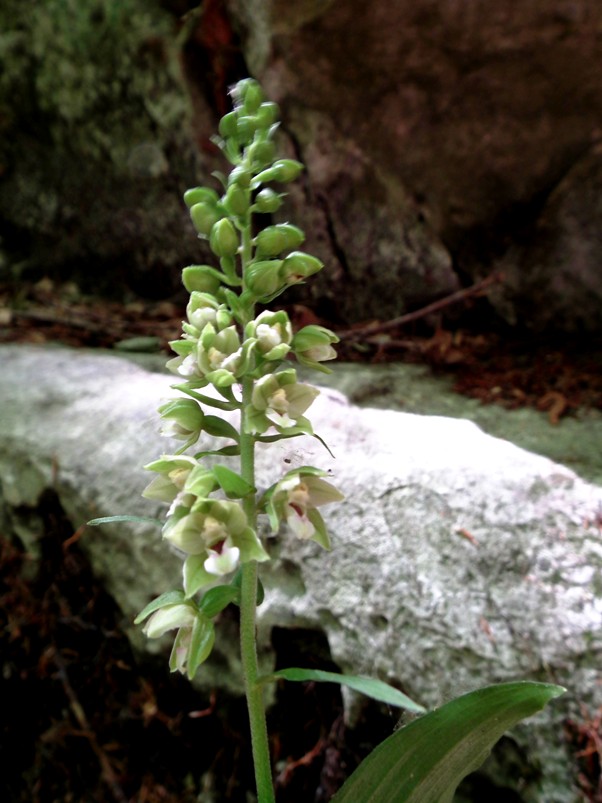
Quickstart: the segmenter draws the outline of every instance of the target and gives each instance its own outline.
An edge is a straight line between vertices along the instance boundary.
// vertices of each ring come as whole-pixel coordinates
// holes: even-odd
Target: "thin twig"
[[[385,322],[379,322],[368,325],[362,328],[347,330],[337,333],[341,339],[350,340],[362,339],[375,334],[389,331],[419,319],[453,304],[480,293],[490,286],[503,281],[503,273],[496,271],[470,287],[459,290],[444,298],[434,302],[418,310],[403,315]]]

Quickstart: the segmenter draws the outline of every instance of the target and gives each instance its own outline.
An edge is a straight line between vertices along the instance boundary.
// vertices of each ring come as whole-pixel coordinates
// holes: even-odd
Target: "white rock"
[[[260,567],[267,594],[259,615],[264,659],[268,664],[270,627],[310,627],[326,633],[334,661],[345,671],[391,680],[428,707],[482,685],[509,679],[539,679],[565,684],[570,693],[550,706],[528,730],[533,755],[554,755],[553,766],[544,765],[541,800],[562,802],[573,800],[561,720],[581,702],[593,710],[602,703],[602,542],[599,522],[602,488],[583,481],[569,469],[486,434],[469,421],[354,407],[338,392],[327,389],[310,410],[315,429],[333,450],[333,458],[316,439],[300,438],[257,448],[257,485],[265,487],[295,465],[315,464],[332,472],[334,483],[348,495],[344,503],[324,509],[334,547],[330,553],[283,532],[267,541],[273,561]],[[149,373],[121,359],[62,349],[0,347],[0,481],[6,509],[35,505],[44,488],[54,488],[75,529],[91,517],[121,514],[155,515],[160,509],[139,496],[149,478],[140,466],[173,448],[158,435],[157,403],[170,396],[173,377]],[[87,530],[80,543],[129,621],[151,597],[178,583],[179,560],[168,553],[157,530],[142,526],[109,525]],[[237,685],[238,662],[233,624],[225,621],[220,640],[221,662],[200,672],[207,684]]]

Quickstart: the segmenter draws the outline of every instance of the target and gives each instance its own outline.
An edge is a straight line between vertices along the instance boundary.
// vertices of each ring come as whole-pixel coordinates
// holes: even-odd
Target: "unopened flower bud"
[[[236,137],[237,133],[237,116],[236,112],[232,111],[223,116],[220,121],[218,129],[221,136],[225,138]]]
[[[255,114],[264,100],[264,94],[258,82],[254,81],[250,81],[245,87],[243,91],[243,106],[246,113],[251,114]]]
[[[235,107],[238,108],[244,104],[247,92],[252,85],[258,83],[254,78],[246,78],[240,80],[231,87],[230,91]]]
[[[251,175],[250,171],[239,165],[232,169],[229,175],[228,180],[228,185],[237,184],[244,189],[249,188],[251,180]]]
[[[282,260],[267,260],[265,261],[253,262],[246,267],[244,279],[246,286],[253,294],[259,298],[270,296],[285,284],[280,277],[280,269],[282,265]]]
[[[231,257],[236,255],[239,247],[239,237],[233,224],[227,217],[217,221],[211,230],[210,237],[210,249],[219,257]]]
[[[254,186],[258,186],[262,183],[273,181],[284,183],[289,182],[297,178],[303,168],[303,164],[295,160],[287,159],[277,161],[270,167],[258,174],[253,181]]]
[[[257,127],[257,123],[254,117],[246,115],[242,115],[237,118],[236,138],[239,142],[246,145],[252,142]]]
[[[193,205],[190,209],[190,214],[193,224],[199,235],[205,238],[209,236],[212,229],[221,216],[215,204],[203,201]]]
[[[197,291],[214,295],[220,286],[220,280],[216,274],[216,270],[209,266],[201,265],[195,265],[184,268],[182,272],[182,279],[184,286],[189,293]]]
[[[255,113],[259,129],[267,129],[275,123],[276,123],[279,117],[279,108],[277,104],[272,102],[263,102]]]
[[[273,142],[268,140],[263,141],[256,141],[251,144],[248,151],[251,162],[255,170],[259,170],[266,167],[272,163],[274,159],[276,150]]]
[[[198,203],[207,203],[210,205],[216,205],[219,199],[217,193],[212,189],[205,187],[196,187],[190,189],[185,192],[183,197],[186,205],[190,208]]]
[[[299,228],[293,225],[287,224],[279,224],[265,228],[255,237],[255,242],[258,256],[276,256],[284,251],[296,248],[304,241],[305,237],[304,232]]]
[[[319,259],[303,252],[298,251],[294,251],[284,259],[280,271],[281,278],[288,284],[294,284],[299,282],[322,269],[324,265]]]
[[[229,187],[223,200],[223,204],[227,211],[230,215],[239,216],[243,215],[248,211],[250,203],[249,195],[239,184],[231,184]]]
[[[282,204],[282,196],[269,188],[263,188],[256,196],[254,202],[254,209],[260,213],[272,213],[278,210]]]

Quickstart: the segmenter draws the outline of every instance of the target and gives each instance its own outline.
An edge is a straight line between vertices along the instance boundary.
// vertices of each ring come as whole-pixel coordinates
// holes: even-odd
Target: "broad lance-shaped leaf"
[[[376,700],[417,713],[422,713],[426,710],[400,691],[389,685],[376,679],[360,676],[350,676],[332,672],[299,668],[287,668],[262,677],[257,680],[261,683],[271,682],[281,679],[292,681],[317,681],[338,683],[347,686]]]
[[[563,688],[555,685],[529,682],[516,682],[491,686],[466,694],[415,720],[391,735],[367,757],[333,798],[332,803],[442,803],[452,803],[455,790],[462,779],[481,765],[494,745],[507,729],[542,709],[550,700],[565,692]]]
[[[182,603],[186,600],[184,592],[181,589],[165,592],[155,599],[150,602],[137,616],[134,621],[134,624],[139,624],[152,613],[162,608]]]
[[[238,474],[225,466],[219,465],[213,466],[213,474],[222,489],[229,498],[241,498],[254,492],[255,488],[251,485]]]
[[[159,519],[148,517],[144,517],[128,515],[117,515],[115,516],[102,517],[94,519],[87,522],[87,526],[97,526],[105,524],[121,522],[132,523],[144,523],[142,524],[152,523],[163,527],[163,521]]]

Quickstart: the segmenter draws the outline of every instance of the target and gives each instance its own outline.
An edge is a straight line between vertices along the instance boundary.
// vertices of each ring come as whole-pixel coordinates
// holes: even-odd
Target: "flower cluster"
[[[269,185],[292,182],[303,169],[299,161],[276,158],[274,136],[278,126],[278,106],[266,100],[258,83],[250,79],[238,83],[232,93],[234,107],[220,122],[217,142],[232,167],[228,176],[221,176],[222,192],[198,186],[183,195],[198,236],[207,241],[220,266],[192,265],[183,270],[183,282],[190,295],[180,338],[170,343],[176,356],[168,362],[168,368],[178,376],[180,396],[161,405],[162,433],[183,443],[180,449],[145,466],[156,475],[143,493],[147,498],[169,505],[162,537],[183,556],[183,588],[155,599],[139,616],[150,639],[177,629],[170,666],[191,676],[211,651],[214,636],[213,617],[229,603],[240,603],[238,578],[243,565],[270,559],[257,531],[257,515],[266,514],[274,532],[284,523],[296,537],[329,547],[329,537],[318,507],[342,499],[340,492],[324,479],[325,473],[307,466],[288,473],[261,495],[254,488],[253,450],[255,443],[314,434],[306,413],[320,391],[298,379],[297,372],[288,361],[294,359],[305,368],[328,372],[323,363],[335,358],[336,335],[325,327],[309,324],[295,333],[286,311],[255,310],[324,267],[318,259],[300,250],[306,236],[301,229],[287,222],[277,222],[254,233],[252,215],[277,213],[285,196]],[[204,434],[225,440],[225,445],[194,454],[186,453]],[[240,456],[239,473],[218,460]],[[236,427],[223,414],[231,412],[239,423]],[[207,407],[215,407],[222,415],[208,414]],[[207,394],[198,392],[209,387],[214,391]]]

